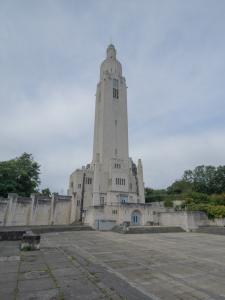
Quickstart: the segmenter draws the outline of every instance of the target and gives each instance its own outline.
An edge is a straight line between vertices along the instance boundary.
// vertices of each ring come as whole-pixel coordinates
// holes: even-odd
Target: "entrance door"
[[[131,221],[132,225],[140,225],[141,219],[141,213],[138,211],[134,211],[131,216]]]

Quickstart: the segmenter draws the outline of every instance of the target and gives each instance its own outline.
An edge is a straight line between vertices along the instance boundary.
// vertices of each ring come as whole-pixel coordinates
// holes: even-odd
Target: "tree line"
[[[173,183],[166,189],[159,190],[155,190],[150,188],[145,189],[146,202],[164,201],[164,205],[168,207],[173,207],[173,201],[178,200],[182,200],[182,205],[176,208],[178,209],[195,210],[200,210],[206,212],[210,218],[221,217],[225,217],[225,166],[207,166],[201,165],[191,170],[185,170],[183,175],[181,179],[177,180]]]
[[[0,197],[7,197],[8,193],[16,193],[20,196],[29,196],[33,193],[40,193],[49,196],[51,195],[49,188],[46,188],[41,191],[40,192],[38,188],[41,182],[40,179],[40,166],[34,159],[32,154],[24,153],[21,156],[7,161],[0,161]]]

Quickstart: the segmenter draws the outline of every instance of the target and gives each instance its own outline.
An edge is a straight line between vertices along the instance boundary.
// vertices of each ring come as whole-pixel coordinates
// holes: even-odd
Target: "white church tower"
[[[94,138],[92,163],[73,172],[70,177],[69,194],[74,196],[74,220],[82,219],[86,215],[90,215],[91,210],[93,213],[93,208],[103,207],[115,205],[124,205],[141,203],[145,203],[144,192],[143,173],[141,159],[136,166],[129,157],[128,140],[127,94],[127,89],[125,77],[123,77],[121,63],[116,59],[116,48],[112,44],[107,47],[106,59],[102,63],[100,69],[100,80],[97,86],[95,110]]]

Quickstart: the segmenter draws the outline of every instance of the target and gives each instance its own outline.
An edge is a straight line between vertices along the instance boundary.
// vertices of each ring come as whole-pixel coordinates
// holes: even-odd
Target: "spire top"
[[[107,58],[110,59],[116,59],[116,50],[114,45],[112,44],[110,44],[107,48]]]

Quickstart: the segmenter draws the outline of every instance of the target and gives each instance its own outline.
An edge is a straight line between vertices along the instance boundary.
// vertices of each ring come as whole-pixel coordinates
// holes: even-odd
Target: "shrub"
[[[186,206],[189,211],[202,211],[206,213],[209,219],[220,218],[225,218],[225,206],[223,205],[218,205],[202,204],[190,204]]]
[[[168,208],[169,208],[173,207],[173,201],[172,200],[168,198],[168,200],[167,198],[164,202],[164,206]]]

